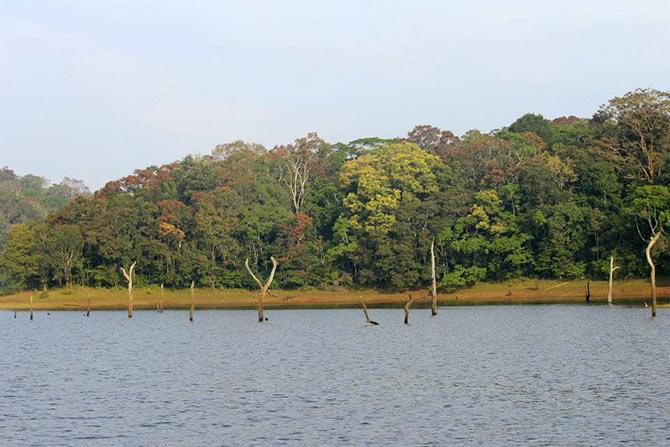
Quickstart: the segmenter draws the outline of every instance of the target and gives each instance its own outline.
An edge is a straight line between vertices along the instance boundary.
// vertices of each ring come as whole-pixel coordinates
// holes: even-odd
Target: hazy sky
[[[416,124],[432,124],[460,134],[473,127],[488,131],[508,124],[527,111],[552,117],[570,114],[589,116],[609,98],[640,86],[670,90],[670,0],[565,0],[323,1],[29,0],[0,0],[0,164],[60,181],[63,175],[83,179],[93,188],[145,166],[173,161],[189,153],[208,153],[216,144],[240,138],[270,146],[289,142],[313,129],[329,142],[346,141],[365,136],[403,136]]]

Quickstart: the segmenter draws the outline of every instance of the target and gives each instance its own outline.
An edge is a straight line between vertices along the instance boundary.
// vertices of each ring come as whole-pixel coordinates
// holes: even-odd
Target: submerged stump
[[[192,322],[194,321],[194,307],[195,303],[194,294],[194,281],[192,281],[190,288],[190,295],[191,301],[189,313],[189,321]]]
[[[404,309],[404,324],[409,324],[409,311],[411,306],[415,299],[413,298],[411,294],[410,294],[408,300],[403,307]]]

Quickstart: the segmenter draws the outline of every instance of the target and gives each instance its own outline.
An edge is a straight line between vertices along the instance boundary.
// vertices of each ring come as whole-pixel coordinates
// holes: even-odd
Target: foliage
[[[666,231],[670,210],[670,173],[666,172],[670,151],[670,94],[653,90],[637,90],[609,101],[589,119],[570,116],[548,120],[540,115],[526,114],[507,127],[488,133],[472,130],[460,136],[427,124],[415,127],[406,138],[365,138],[346,143],[329,144],[313,133],[270,151],[258,144],[236,141],[215,147],[211,156],[189,157],[173,163],[139,169],[127,177],[110,182],[91,196],[74,180],[51,186],[36,176],[17,177],[10,169],[0,170],[0,241],[6,238],[0,260],[0,290],[15,290],[67,284],[114,286],[122,284],[118,266],[138,261],[137,283],[183,287],[191,283],[213,288],[254,287],[243,267],[246,258],[261,272],[269,270],[270,255],[280,261],[276,279],[279,287],[372,287],[396,290],[427,287],[430,282],[430,246],[435,242],[437,279],[442,289],[454,289],[485,281],[500,281],[523,276],[542,278],[603,278],[609,256],[616,255],[620,278],[645,275],[644,247],[651,231]],[[655,248],[660,273],[667,272],[666,244]]]

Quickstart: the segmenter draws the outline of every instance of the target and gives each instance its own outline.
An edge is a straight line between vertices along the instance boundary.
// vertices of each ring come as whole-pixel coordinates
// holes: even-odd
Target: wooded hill
[[[49,214],[57,210],[75,196],[88,194],[89,190],[81,181],[65,177],[60,183],[53,184],[43,177],[29,174],[22,176],[18,175],[8,167],[0,168],[0,249],[7,236],[11,225],[33,221],[44,218]]]
[[[135,261],[138,284],[164,284],[168,287],[202,286],[213,287],[254,287],[244,265],[247,258],[256,271],[270,271],[270,255],[280,263],[275,278],[276,287],[370,287],[392,290],[428,287],[431,278],[430,255],[433,243],[439,288],[453,289],[483,281],[497,281],[521,276],[543,278],[606,278],[614,255],[618,277],[642,277],[650,274],[645,249],[653,239],[650,255],[662,273],[668,260],[663,235],[670,208],[668,157],[670,153],[670,94],[652,90],[637,90],[605,103],[591,118],[563,117],[551,120],[527,113],[508,127],[485,134],[474,129],[461,136],[430,126],[416,126],[406,137],[394,139],[370,138],[330,145],[313,133],[290,144],[267,149],[260,145],[238,141],[217,146],[210,155],[185,158],[169,165],[151,166],[108,184],[92,195],[79,195],[48,216],[25,224],[13,217],[0,260],[0,286],[4,291],[72,284],[109,287],[124,284],[119,268]]]

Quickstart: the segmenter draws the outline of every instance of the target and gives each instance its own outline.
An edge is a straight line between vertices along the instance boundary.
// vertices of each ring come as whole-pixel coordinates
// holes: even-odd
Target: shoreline
[[[450,293],[438,293],[438,306],[517,305],[566,304],[585,304],[586,280],[567,281],[520,279],[496,283],[484,283]],[[399,292],[385,292],[367,289],[309,290],[275,290],[277,297],[267,296],[264,302],[264,309],[318,309],[359,308],[361,298],[370,308],[401,308],[410,294],[416,298],[413,308],[429,307],[429,298],[426,290]],[[127,290],[120,288],[99,288],[75,287],[71,289],[53,289],[46,291],[28,291],[0,297],[0,310],[11,311],[24,311],[30,309],[30,294],[34,297],[33,304],[34,310],[61,311],[86,311],[89,291],[91,295],[91,310],[127,310]],[[211,309],[256,309],[256,291],[240,289],[214,289],[202,288],[195,290],[195,307],[200,310]],[[165,290],[162,300],[159,286],[134,288],[134,310],[156,310],[157,303],[162,302],[164,309],[188,309],[190,305],[190,289]],[[648,281],[638,279],[614,282],[613,304],[642,305],[651,301]],[[591,295],[590,304],[607,304],[607,281],[591,281]],[[670,284],[658,286],[658,307],[667,307],[670,302]]]

